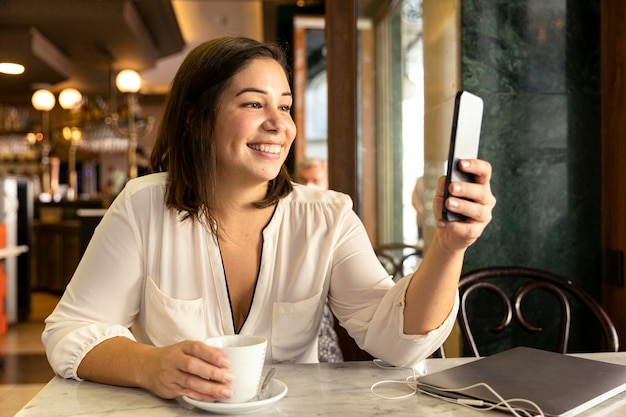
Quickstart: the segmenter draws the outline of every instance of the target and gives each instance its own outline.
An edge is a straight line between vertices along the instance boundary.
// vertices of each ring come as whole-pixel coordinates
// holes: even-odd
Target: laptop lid
[[[486,383],[504,399],[524,399],[532,401],[538,405],[546,416],[565,417],[574,416],[626,390],[626,366],[608,363],[525,347],[518,347],[465,364],[418,378],[418,389],[454,399],[479,399],[491,404],[499,402],[496,396],[481,386],[467,390],[459,389],[479,383]],[[512,406],[525,409],[533,413],[538,412],[529,404],[518,402],[511,402]]]

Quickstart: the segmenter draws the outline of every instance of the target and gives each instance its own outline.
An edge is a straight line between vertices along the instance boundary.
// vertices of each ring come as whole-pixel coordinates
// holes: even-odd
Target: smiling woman
[[[201,342],[212,336],[239,334],[262,336],[267,340],[265,363],[317,363],[319,332],[326,302],[339,322],[365,351],[397,366],[416,366],[442,344],[455,323],[458,275],[466,248],[476,239],[486,225],[495,201],[489,190],[490,164],[475,159],[466,170],[478,179],[475,184],[461,186],[451,199],[465,198],[457,210],[468,217],[468,223],[440,224],[436,239],[417,272],[395,283],[377,259],[365,230],[347,194],[293,184],[284,163],[297,132],[291,116],[292,97],[282,49],[239,36],[213,39],[195,48],[183,62],[173,82],[151,158],[152,173],[129,181],[102,218],[61,301],[48,319],[43,339],[53,369],[64,377],[128,386],[140,386],[165,399],[182,396],[205,401],[225,400],[232,396],[230,358],[220,351]],[[441,213],[443,181],[435,201]]]

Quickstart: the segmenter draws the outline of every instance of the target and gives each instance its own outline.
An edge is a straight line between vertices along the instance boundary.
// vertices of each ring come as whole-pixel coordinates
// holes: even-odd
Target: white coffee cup
[[[212,337],[205,340],[205,344],[218,349],[227,355],[230,359],[230,363],[229,367],[235,377],[229,385],[233,388],[233,394],[231,398],[226,400],[221,400],[221,402],[234,403],[242,403],[250,400],[255,397],[258,391],[265,359],[267,339],[261,336],[245,335],[238,334]]]

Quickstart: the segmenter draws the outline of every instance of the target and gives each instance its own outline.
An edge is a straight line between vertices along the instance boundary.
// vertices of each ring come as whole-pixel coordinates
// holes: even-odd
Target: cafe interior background
[[[25,245],[29,251],[3,261],[7,279],[4,305],[5,333],[29,320],[37,293],[60,295],[71,276],[96,222],[124,180],[142,169],[142,152],[149,155],[170,81],[182,58],[198,43],[222,35],[241,35],[278,42],[286,46],[294,72],[295,117],[299,132],[288,162],[290,169],[305,155],[329,159],[330,187],[350,194],[375,246],[395,242],[423,245],[426,251],[435,226],[430,207],[437,177],[444,174],[454,94],[462,88],[482,96],[485,103],[479,156],[493,164],[492,189],[498,200],[493,220],[478,243],[468,249],[464,271],[503,264],[545,269],[569,278],[600,300],[616,325],[623,347],[626,330],[623,253],[626,243],[626,174],[623,68],[626,61],[626,40],[618,27],[626,12],[621,0],[227,0],[0,0],[0,62],[21,62],[25,67],[23,74],[0,74],[0,222],[6,226],[6,246]],[[411,194],[418,177],[423,179],[425,215],[422,236],[418,232]],[[118,72],[129,69],[139,76],[140,88],[116,84]],[[571,342],[585,350],[586,328],[574,330]],[[48,105],[34,102],[35,91],[47,90]],[[447,349],[448,356],[463,353],[456,338]],[[79,91],[80,99],[66,99],[67,88]]]

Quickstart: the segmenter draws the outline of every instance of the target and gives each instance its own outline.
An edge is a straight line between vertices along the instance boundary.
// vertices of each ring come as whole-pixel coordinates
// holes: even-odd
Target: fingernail
[[[234,374],[231,372],[225,372],[223,376],[224,382],[232,382],[234,379]]]
[[[223,357],[218,360],[218,365],[221,367],[228,367],[230,363],[229,359]]]
[[[457,184],[454,184],[453,187],[453,192],[457,193],[461,191],[461,186]]]
[[[436,223],[439,228],[444,228],[446,225],[447,224],[443,221],[437,221],[437,223]]]
[[[223,398],[230,398],[232,395],[233,394],[232,389],[228,388],[224,388],[221,390],[221,394]]]
[[[461,163],[461,164],[464,168],[468,168],[470,166],[470,162],[466,160],[462,160]]]
[[[452,207],[456,208],[459,207],[460,204],[459,203],[457,200],[450,199],[449,201],[449,205]]]

